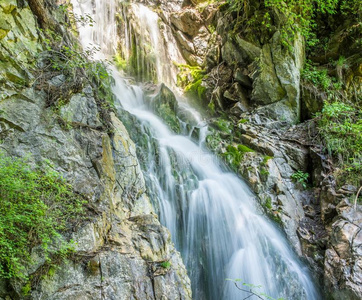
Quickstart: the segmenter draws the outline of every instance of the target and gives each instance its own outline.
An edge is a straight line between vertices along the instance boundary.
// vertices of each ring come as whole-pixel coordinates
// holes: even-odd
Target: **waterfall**
[[[162,82],[171,87],[176,88],[177,78],[177,66],[174,64],[186,64],[179,51],[170,28],[163,27],[161,31],[159,25],[161,21],[157,14],[146,6],[136,3],[127,3],[122,1],[120,12],[123,22],[121,22],[119,32],[124,41],[119,46],[119,51],[123,58],[131,61],[131,67],[127,69],[131,74],[141,81],[147,81]],[[136,43],[132,42],[137,39]]]
[[[194,299],[225,300],[242,299],[250,295],[239,290],[225,278],[240,278],[243,282],[261,286],[260,291],[275,298],[282,297],[286,299],[311,300],[320,298],[306,266],[301,263],[280,231],[262,214],[253,195],[245,183],[234,174],[227,171],[215,156],[202,146],[208,127],[200,125],[199,142],[192,141],[188,133],[176,135],[154,114],[145,101],[143,93],[139,86],[129,84],[115,68],[111,67],[115,83],[113,91],[119,102],[116,106],[120,109],[120,116],[129,127],[129,131],[138,148],[138,154],[146,179],[148,192],[159,215],[161,223],[169,229],[176,247],[181,253],[191,279]],[[90,13],[96,22],[93,27],[86,29],[80,37],[84,46],[90,42],[100,45],[102,56],[106,57],[113,53],[117,39],[115,33],[114,0],[71,0],[80,13]],[[195,118],[196,122],[201,121],[196,111],[185,104],[181,103]],[[148,22],[154,22],[151,27],[158,31],[157,19],[153,16],[148,18]],[[131,44],[130,33],[133,29],[127,24],[128,38],[120,43]],[[150,11],[138,4],[140,18],[146,18],[142,14]],[[152,43],[161,37],[155,32],[150,32],[157,37],[149,39]],[[168,63],[161,57],[157,57],[161,65]],[[150,44],[156,54],[159,45]],[[157,75],[161,74],[163,70],[157,70]]]

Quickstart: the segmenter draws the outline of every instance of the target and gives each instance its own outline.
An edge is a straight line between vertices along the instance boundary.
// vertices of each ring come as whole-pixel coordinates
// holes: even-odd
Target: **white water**
[[[258,209],[253,195],[243,181],[233,174],[224,171],[215,157],[201,147],[207,128],[202,129],[198,143],[193,142],[188,135],[176,135],[169,130],[162,120],[153,113],[144,102],[143,92],[139,87],[129,85],[113,67],[112,71],[115,81],[114,92],[124,110],[136,117],[137,121],[132,127],[141,129],[135,134],[136,130],[129,130],[134,140],[139,141],[141,163],[145,172],[149,193],[159,214],[161,222],[170,230],[176,247],[181,253],[191,279],[194,299],[242,299],[250,295],[237,290],[226,278],[240,278],[243,282],[262,286],[262,291],[273,297],[283,297],[287,299],[320,299],[305,267],[300,263],[281,233]],[[93,42],[99,41],[106,46],[108,41],[100,37],[114,26],[114,18],[109,17],[109,11],[102,6],[105,2],[112,7],[114,1],[97,0],[93,9],[96,13],[96,18],[106,19],[98,14],[105,13],[108,17],[106,27],[96,25],[80,36],[84,44],[92,37]],[[109,54],[113,45],[109,45],[110,49],[105,49],[104,55]],[[88,10],[90,1],[83,7]],[[115,42],[117,37],[108,37]],[[188,108],[197,117],[198,113]],[[75,8],[77,0],[73,0]]]
[[[155,71],[157,81],[162,82],[175,89],[177,80],[177,68],[174,64],[186,64],[176,45],[175,40],[171,33],[171,29],[165,28],[161,31],[159,27],[160,19],[156,13],[144,5],[136,3],[128,3],[127,5],[123,5],[121,13],[124,20],[122,27],[124,31],[122,34],[124,41],[120,48],[124,57],[128,59],[136,53],[137,67],[140,71],[137,78],[149,80],[150,75]],[[135,37],[137,45],[136,49],[133,49],[132,38]]]

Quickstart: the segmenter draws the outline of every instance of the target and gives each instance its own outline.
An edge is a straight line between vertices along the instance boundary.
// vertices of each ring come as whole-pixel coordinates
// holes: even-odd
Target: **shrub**
[[[303,79],[324,91],[328,91],[332,83],[332,79],[328,75],[328,70],[326,69],[318,69],[310,64],[308,61],[305,65],[301,75]]]
[[[42,247],[45,256],[48,261],[51,254],[55,254],[59,251],[63,254],[72,249],[71,243],[62,242],[60,233],[65,230],[68,223],[74,221],[82,215],[84,202],[81,197],[73,193],[71,188],[58,173],[48,166],[45,171],[38,168],[31,169],[24,159],[6,157],[0,153],[0,278],[26,278],[26,265],[31,262],[30,253],[31,248],[37,245]],[[52,247],[53,243],[57,244],[57,250]]]
[[[265,33],[273,32],[276,30],[280,30],[283,40],[283,45],[288,46],[290,40],[293,40],[294,35],[299,31],[306,39],[308,44],[313,45],[319,44],[314,31],[317,26],[317,19],[337,14],[345,14],[352,18],[359,19],[361,10],[360,5],[360,0],[265,0],[260,0],[258,4],[250,1],[240,0],[227,0],[227,10],[231,13],[236,14],[235,31],[238,31],[238,26],[243,25]]]
[[[353,184],[360,185],[359,179],[360,180],[362,173],[362,114],[357,104],[349,103],[350,104],[338,101],[332,102],[325,102],[323,110],[318,116],[319,131],[323,139],[326,149],[331,156],[337,159],[337,166],[341,168],[338,175],[339,179],[344,179],[341,181],[351,181]]]

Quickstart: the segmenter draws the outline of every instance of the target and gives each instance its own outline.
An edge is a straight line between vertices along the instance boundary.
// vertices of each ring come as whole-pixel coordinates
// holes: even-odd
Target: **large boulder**
[[[258,71],[255,73],[254,78],[252,96],[252,101],[259,105],[268,105],[259,109],[259,112],[262,112],[272,118],[290,123],[295,123],[299,121],[300,117],[300,72],[303,66],[304,60],[304,44],[303,39],[300,35],[296,35],[293,44],[290,48],[283,46],[281,38],[280,32],[276,32],[273,36],[269,44],[264,45],[261,53]]]
[[[203,24],[203,21],[197,10],[193,9],[185,8],[187,9],[184,9],[179,12],[175,12],[170,15],[170,20],[171,24],[184,33],[192,37],[196,35]]]

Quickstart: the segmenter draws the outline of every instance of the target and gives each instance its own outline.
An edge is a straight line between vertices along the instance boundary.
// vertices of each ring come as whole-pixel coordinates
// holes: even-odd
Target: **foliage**
[[[161,263],[161,267],[165,268],[166,269],[170,268],[171,267],[171,263],[169,261],[165,261]]]
[[[26,264],[31,262],[30,251],[33,246],[40,245],[47,261],[52,254],[58,253],[64,255],[72,250],[72,244],[62,241],[60,233],[67,229],[67,224],[77,221],[83,214],[83,208],[84,200],[73,192],[71,188],[60,175],[48,165],[44,171],[38,167],[31,169],[25,160],[5,156],[0,154],[0,253],[0,278],[26,278]]]
[[[256,4],[252,5],[250,1],[246,0],[227,0],[229,13],[236,13],[235,31],[237,31],[239,26],[250,27],[254,30],[258,30],[266,34],[275,32],[276,30],[280,31],[282,36],[284,45],[289,46],[290,40],[291,42],[297,32],[301,33],[306,39],[308,44],[315,45],[319,42],[314,32],[317,25],[316,20],[320,17],[324,17],[337,14],[337,13],[353,15],[358,17],[361,11],[360,0],[259,0],[260,6]]]
[[[264,165],[266,165],[269,160],[274,158],[271,156],[265,155],[263,158],[263,160],[261,164]]]
[[[107,60],[101,61],[93,60],[99,49],[98,47],[90,47],[83,49],[79,44],[75,43],[69,42],[66,36],[63,36],[50,30],[44,30],[42,36],[44,43],[44,51],[38,56],[42,66],[38,71],[37,81],[35,85],[37,89],[42,90],[46,89],[49,96],[47,100],[47,107],[51,107],[57,112],[60,105],[66,104],[74,93],[81,93],[85,86],[91,86],[93,95],[96,101],[98,110],[103,124],[107,130],[111,131],[110,118],[109,112],[114,108],[114,96],[112,92],[112,87],[114,80],[110,75],[108,71],[109,62]],[[49,79],[60,74],[64,75],[65,81],[59,86],[54,86],[49,83]],[[61,125],[67,129],[71,128],[71,124],[60,117],[58,119]]]
[[[230,145],[229,144],[226,148],[226,152],[222,154],[225,159],[235,172],[237,172],[240,164],[242,161],[245,153],[250,152],[255,152],[255,151],[244,145],[239,144],[237,147]]]
[[[309,61],[305,65],[301,74],[302,78],[311,83],[315,86],[324,91],[328,91],[332,83],[332,79],[328,75],[328,70],[326,69],[317,69],[314,65],[313,67]]]
[[[45,39],[47,52],[51,55],[49,58],[51,68],[55,71],[59,71],[66,75],[76,75],[75,70],[79,70],[83,73],[82,75],[87,79],[89,83],[95,83],[100,89],[109,90],[113,82],[107,70],[109,62],[107,61],[95,61],[91,60],[100,49],[97,47],[89,47],[82,51],[77,45],[67,46],[68,45],[63,45],[59,48],[52,42],[48,39]]]
[[[227,133],[231,133],[232,131],[232,126],[230,122],[230,121],[220,118],[218,118],[214,123],[217,128],[218,129],[223,132]]]
[[[268,197],[265,202],[265,205],[264,205],[267,209],[271,210],[272,208],[272,201],[270,197]]]
[[[325,146],[329,154],[337,159],[337,164],[341,169],[338,177],[344,181],[350,181],[358,186],[361,185],[359,181],[362,176],[362,114],[358,104],[350,103],[346,103],[339,101],[335,101],[333,102],[325,102],[323,110],[318,116],[319,131],[324,140]]]
[[[291,175],[291,177],[293,180],[293,181],[301,184],[303,188],[307,188],[307,185],[309,174],[304,172],[300,170],[298,170],[298,171]]]
[[[260,299],[265,300],[285,300],[282,298],[274,298],[262,292],[256,290],[258,290],[262,288],[262,286],[261,285],[257,285],[245,283],[243,283],[241,279],[225,279],[228,281],[232,281],[237,289],[246,293],[249,294],[248,296],[243,299],[248,299],[254,296]]]

